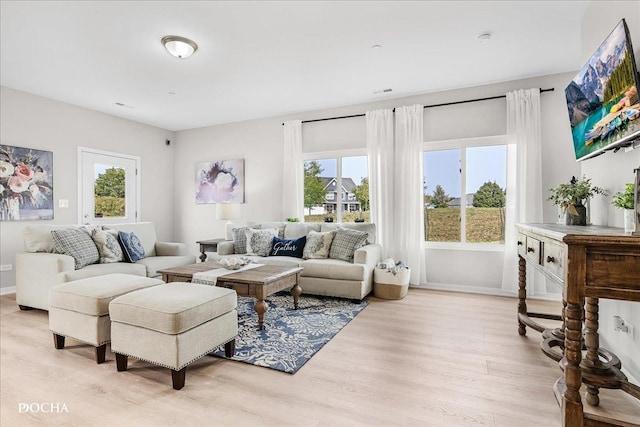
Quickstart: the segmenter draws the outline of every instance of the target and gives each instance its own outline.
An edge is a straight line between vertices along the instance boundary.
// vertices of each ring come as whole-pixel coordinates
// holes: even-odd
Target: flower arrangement
[[[634,209],[634,193],[635,191],[634,184],[630,183],[627,183],[624,191],[620,191],[616,193],[613,197],[612,204],[616,207],[622,209]]]
[[[20,220],[20,209],[50,209],[51,213],[42,217],[38,216],[37,219],[49,219],[53,217],[53,192],[50,173],[52,160],[52,153],[48,152],[4,145],[0,145],[0,220]]]

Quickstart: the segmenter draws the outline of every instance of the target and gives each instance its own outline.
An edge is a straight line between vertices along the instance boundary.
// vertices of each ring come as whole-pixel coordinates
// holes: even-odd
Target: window
[[[423,155],[424,173],[424,217],[426,242],[490,243],[497,244],[504,243],[506,168],[507,150],[505,136],[426,143]]]
[[[369,194],[367,160],[367,156],[358,155],[342,156],[331,156],[331,158],[321,158],[311,155],[309,160],[304,161],[304,222],[369,222]],[[339,203],[348,201],[349,203]]]

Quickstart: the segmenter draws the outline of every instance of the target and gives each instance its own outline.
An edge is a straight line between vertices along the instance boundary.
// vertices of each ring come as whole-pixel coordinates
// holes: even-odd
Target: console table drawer
[[[542,262],[543,268],[556,277],[561,283],[564,282],[565,254],[564,246],[545,241],[543,244],[543,251]]]
[[[537,239],[530,236],[526,236],[526,252],[525,257],[532,261],[536,264],[541,266],[541,253],[542,245],[541,241]]]

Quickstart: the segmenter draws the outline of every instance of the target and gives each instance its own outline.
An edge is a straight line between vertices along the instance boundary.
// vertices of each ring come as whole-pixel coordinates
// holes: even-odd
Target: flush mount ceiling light
[[[170,35],[162,38],[162,43],[165,47],[169,53],[176,57],[181,59],[185,59],[191,56],[198,48],[197,44],[193,41],[187,38],[178,36],[174,36]]]
[[[484,33],[482,33],[477,36],[477,40],[482,44],[488,43],[490,40],[492,36],[492,34],[488,32]]]

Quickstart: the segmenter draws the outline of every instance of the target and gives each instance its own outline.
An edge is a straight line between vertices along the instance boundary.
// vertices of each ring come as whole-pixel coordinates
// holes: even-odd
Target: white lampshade
[[[241,214],[241,205],[236,203],[218,203],[216,206],[216,220],[230,220],[240,218]]]
[[[166,36],[162,38],[162,43],[165,47],[169,53],[176,57],[181,59],[185,59],[189,57],[196,51],[198,47],[196,43],[189,39],[183,37],[177,36]]]

